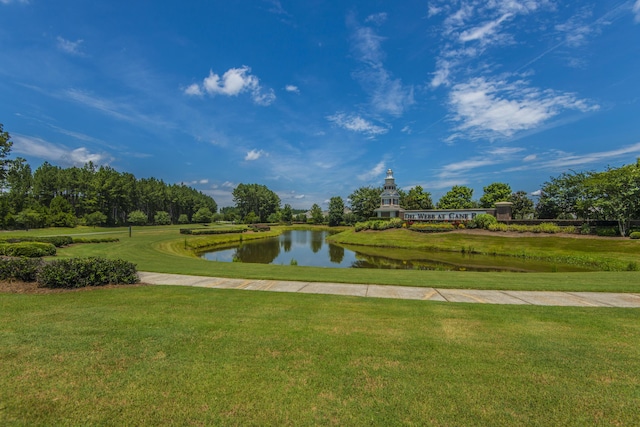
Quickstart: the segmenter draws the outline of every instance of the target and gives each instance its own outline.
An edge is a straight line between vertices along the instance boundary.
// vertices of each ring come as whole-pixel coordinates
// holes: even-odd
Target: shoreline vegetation
[[[626,271],[637,269],[639,240],[590,238],[553,235],[547,236],[512,236],[502,232],[489,235],[485,232],[474,231],[442,233],[415,233],[405,229],[396,229],[379,232],[355,232],[349,227],[330,227],[302,225],[272,227],[270,231],[199,236],[179,235],[180,225],[133,227],[130,238],[128,228],[104,228],[80,227],[69,229],[43,229],[24,231],[3,232],[4,237],[27,235],[34,236],[68,235],[78,237],[106,233],[120,241],[114,242],[70,245],[58,249],[57,258],[96,256],[122,258],[135,263],[140,271],[236,278],[285,280],[314,282],[321,281],[331,282],[471,289],[562,291],[640,292],[640,271]],[[348,245],[366,245],[372,248],[395,247],[413,249],[431,249],[528,257],[538,257],[559,262],[572,262],[598,266],[602,270],[624,270],[568,273],[515,273],[358,269],[338,269],[283,265],[271,265],[207,261],[198,257],[194,249],[202,250],[260,238],[275,237],[286,229],[325,229],[336,233],[328,238],[333,242]]]

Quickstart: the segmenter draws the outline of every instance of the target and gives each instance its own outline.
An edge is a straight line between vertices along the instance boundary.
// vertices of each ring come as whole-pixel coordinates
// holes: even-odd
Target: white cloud
[[[83,40],[79,39],[74,42],[63,38],[59,36],[57,38],[57,47],[64,52],[73,55],[80,56],[84,56],[83,52],[81,52],[80,48]]]
[[[449,98],[449,104],[454,122],[460,122],[456,129],[472,139],[483,138],[508,137],[519,131],[534,128],[564,110],[572,109],[584,112],[597,110],[598,106],[585,100],[578,99],[573,93],[561,93],[551,90],[542,90],[528,86],[527,82],[521,80],[511,83],[503,79],[490,80],[483,77],[473,79],[466,83],[454,85]]]
[[[636,23],[640,23],[640,0],[636,0],[635,4],[633,5],[632,10],[635,16],[634,19]]]
[[[377,111],[398,116],[402,114],[406,108],[414,103],[413,90],[412,86],[405,86],[400,79],[394,78],[390,72],[385,69],[383,62],[386,56],[381,47],[384,38],[376,34],[372,28],[366,27],[357,27],[354,32],[352,39],[352,46],[355,55],[365,67],[353,73],[353,74],[371,98],[371,104]]]
[[[111,159],[108,155],[96,153],[92,153],[85,147],[81,147],[74,149],[61,145],[54,144],[39,138],[20,135],[13,135],[12,138],[14,142],[13,151],[17,153],[35,157],[60,164],[80,166],[90,161],[96,164],[103,164],[108,163]]]
[[[479,41],[483,43],[487,43],[499,39],[496,35],[498,29],[500,25],[504,21],[512,16],[511,14],[504,14],[498,18],[483,25],[463,31],[459,36],[459,40],[462,42]]]
[[[264,155],[266,153],[262,150],[257,150],[253,149],[247,153],[244,159],[246,161],[253,161],[257,160]]]
[[[584,7],[583,9],[573,16],[566,22],[562,24],[558,24],[555,26],[555,30],[563,34],[565,39],[565,44],[570,47],[579,47],[586,44],[589,35],[593,32],[598,30],[598,25],[592,25],[586,22],[591,18],[592,14],[590,10]]]
[[[15,2],[16,3],[29,4],[29,0],[15,0],[17,1],[9,0],[0,0],[0,3],[5,4],[10,4]]]
[[[199,96],[203,95],[203,93],[199,85],[195,83],[185,89],[184,92],[185,94],[195,96]]]
[[[533,161],[537,159],[537,155],[533,154],[525,157],[523,159],[524,162],[529,162]]]
[[[385,165],[384,161],[382,161],[377,164],[370,170],[358,176],[358,180],[359,179],[363,181],[369,181],[375,178],[380,176],[385,170]]]
[[[358,133],[362,133],[371,137],[387,133],[388,129],[374,124],[363,118],[357,115],[348,115],[344,113],[338,113],[327,117],[328,120],[342,128]]]
[[[565,168],[595,163],[601,163],[616,158],[624,158],[633,155],[635,156],[640,155],[640,142],[632,145],[609,151],[590,153],[579,155],[571,155],[567,153],[561,153],[559,158],[541,163],[542,167],[554,169]]]
[[[251,69],[247,66],[243,66],[239,68],[232,68],[226,71],[221,77],[212,71],[203,81],[202,85],[192,84],[183,92],[188,95],[195,96],[201,95],[205,92],[213,96],[218,95],[231,96],[235,96],[246,92],[250,93],[254,102],[259,105],[267,106],[274,102],[276,98],[274,91],[271,89],[265,89],[260,84],[259,78],[254,75],[250,74]]]
[[[388,16],[386,12],[380,12],[382,13],[373,14],[368,16],[364,21],[368,23],[371,22],[375,24],[380,25],[386,21]]]
[[[286,91],[289,92],[296,93],[300,93],[299,89],[297,86],[293,85],[287,85],[285,88]]]

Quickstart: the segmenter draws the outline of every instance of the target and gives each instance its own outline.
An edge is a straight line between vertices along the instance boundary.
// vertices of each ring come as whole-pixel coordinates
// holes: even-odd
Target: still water
[[[341,246],[325,242],[325,238],[330,234],[326,231],[292,230],[285,232],[278,237],[256,240],[226,248],[219,248],[200,255],[207,260],[226,262],[261,263],[266,264],[310,266],[338,268],[368,268],[479,271],[582,271],[574,267],[553,265],[534,261],[528,261],[515,258],[465,254],[448,252],[433,252],[397,249]]]

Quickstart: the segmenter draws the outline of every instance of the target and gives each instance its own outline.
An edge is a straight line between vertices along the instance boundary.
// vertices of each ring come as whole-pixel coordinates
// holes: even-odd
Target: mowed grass
[[[155,286],[118,288],[43,295],[0,294],[0,425],[426,425],[640,425],[640,312],[636,309],[506,306],[443,303]]]
[[[436,271],[319,268],[298,266],[216,262],[198,258],[190,248],[210,242],[232,242],[239,239],[261,238],[269,234],[264,233],[211,236],[185,236],[179,234],[179,226],[134,227],[130,238],[127,228],[116,229],[79,227],[72,229],[49,229],[20,232],[2,233],[7,237],[19,235],[62,235],[119,237],[118,243],[80,244],[58,249],[58,257],[83,256],[100,256],[125,259],[135,263],[139,270],[169,273],[252,279],[269,279],[418,286],[452,288],[570,291],[640,292],[640,271],[612,272],[604,271],[580,273],[487,273]],[[627,239],[577,239],[553,236],[541,237],[510,238],[499,236],[478,236],[449,233],[434,235],[410,232],[405,229],[379,233],[345,233],[338,235],[367,240],[369,244],[381,246],[386,241],[388,246],[408,247],[420,245],[441,245],[443,249],[458,250],[464,245],[468,248],[494,247],[498,245],[513,253],[534,253],[560,257],[565,256],[589,257],[627,263],[640,263],[640,242]],[[277,227],[271,234],[279,233]]]

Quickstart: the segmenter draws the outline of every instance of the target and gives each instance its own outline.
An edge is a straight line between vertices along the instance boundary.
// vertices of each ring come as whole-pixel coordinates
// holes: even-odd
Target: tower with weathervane
[[[395,182],[392,169],[388,169],[387,172],[384,185],[380,198],[381,198],[380,207],[374,210],[377,217],[382,218],[387,218],[402,217],[404,210],[399,206],[400,197]]]

